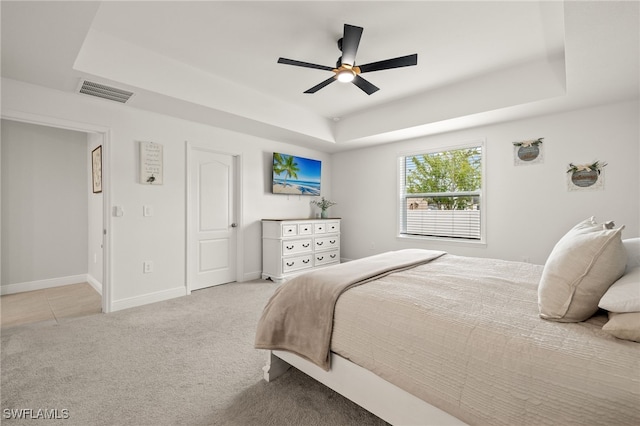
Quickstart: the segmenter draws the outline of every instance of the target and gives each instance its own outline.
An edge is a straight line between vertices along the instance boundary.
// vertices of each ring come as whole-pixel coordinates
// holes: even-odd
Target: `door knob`
[[[237,225],[236,223],[232,223],[231,226],[232,227],[234,228],[238,226]]]

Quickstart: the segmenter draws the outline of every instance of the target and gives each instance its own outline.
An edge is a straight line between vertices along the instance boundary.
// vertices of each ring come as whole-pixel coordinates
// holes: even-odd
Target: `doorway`
[[[110,221],[108,208],[109,202],[109,137],[110,133],[109,128],[51,117],[11,110],[2,110],[2,119],[20,123],[32,124],[60,130],[70,130],[85,133],[87,142],[87,169],[91,172],[91,165],[89,161],[90,148],[96,144],[102,146],[102,192],[98,200],[93,200],[93,207],[89,204],[88,209],[94,208],[93,212],[87,215],[93,216],[90,220],[93,233],[96,247],[89,247],[91,243],[87,243],[87,257],[90,263],[96,263],[95,272],[91,271],[58,279],[49,279],[20,283],[16,286],[11,285],[3,288],[3,293],[10,294],[19,291],[39,290],[84,281],[100,293],[101,299],[101,312],[110,312],[111,308],[109,238]],[[91,198],[91,185],[89,181],[88,190]],[[65,210],[66,215],[71,213]],[[79,278],[71,281],[70,278]],[[89,174],[85,178],[90,179]]]
[[[187,145],[187,177],[188,185],[187,208],[187,294],[195,290],[236,281],[238,276],[239,218],[239,189],[238,180],[240,163],[239,156]]]

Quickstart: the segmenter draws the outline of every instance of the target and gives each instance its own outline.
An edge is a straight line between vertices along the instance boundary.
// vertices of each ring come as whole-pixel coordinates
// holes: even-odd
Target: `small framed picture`
[[[583,191],[602,190],[604,187],[604,167],[608,164],[605,162],[596,161],[590,164],[578,165],[570,163],[566,173],[567,177],[567,189],[570,191]]]
[[[148,185],[163,185],[163,145],[151,142],[140,142],[140,183]]]
[[[544,156],[543,147],[542,143],[544,138],[539,138],[537,139],[515,142],[513,142],[514,156],[514,165],[518,166],[522,165],[539,164],[543,162]]]
[[[102,193],[102,146],[100,145],[92,151],[92,183],[93,193]]]

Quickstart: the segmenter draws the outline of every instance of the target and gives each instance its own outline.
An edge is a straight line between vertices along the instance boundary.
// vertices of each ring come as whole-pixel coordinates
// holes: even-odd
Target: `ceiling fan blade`
[[[334,68],[326,66],[311,63],[294,60],[285,58],[279,58],[277,63],[303,67],[317,69],[329,71],[333,71]]]
[[[348,64],[354,67],[355,63],[355,59],[358,48],[363,31],[362,27],[353,26],[345,23],[344,28],[344,35],[342,41],[342,64]]]
[[[335,76],[333,76],[320,83],[304,92],[305,93],[313,94],[314,93],[326,86],[335,81]]]
[[[358,75],[357,74],[352,82],[358,87],[362,90],[369,95],[373,94],[374,93],[380,89],[368,81]]]
[[[380,61],[358,66],[361,73],[384,70],[409,66],[417,65],[417,54],[413,54],[405,56],[386,60]]]

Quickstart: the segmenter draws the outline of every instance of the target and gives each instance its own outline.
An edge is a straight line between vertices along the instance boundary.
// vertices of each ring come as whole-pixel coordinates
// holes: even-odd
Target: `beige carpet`
[[[249,283],[235,283],[198,291],[189,296],[113,313],[71,319],[58,323],[48,322],[17,326],[1,330],[1,424],[94,425],[385,425],[381,420],[298,371],[291,370],[274,382],[268,383],[261,380],[265,354],[253,348],[254,330],[261,311],[276,286],[272,282],[258,281]],[[32,418],[43,410],[68,419],[7,420],[7,413],[23,413]]]

